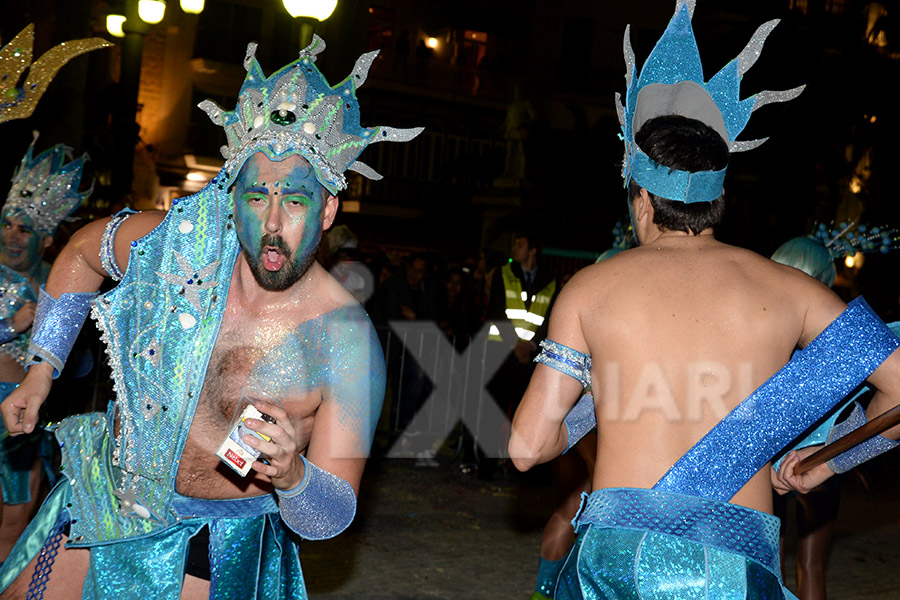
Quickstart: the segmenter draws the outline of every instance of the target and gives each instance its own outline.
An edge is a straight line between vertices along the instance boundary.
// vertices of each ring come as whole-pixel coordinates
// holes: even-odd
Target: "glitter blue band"
[[[602,527],[629,529],[668,535],[709,545],[747,557],[767,569],[780,580],[779,549],[780,520],[772,515],[734,504],[657,490],[629,488],[610,488],[597,490],[582,500],[582,508],[575,521],[577,525],[590,524]]]
[[[864,380],[899,346],[900,342],[861,297],[851,302],[847,309],[805,348],[732,411],[678,461],[653,488],[657,489],[727,501],[782,448],[798,436]]]
[[[0,319],[0,344],[5,343],[17,337],[18,334],[13,326],[11,317],[8,318]]]
[[[583,394],[577,403],[567,415],[564,420],[568,435],[566,452],[570,449],[582,438],[589,432],[597,426],[596,419],[596,413],[592,394],[588,392]]]
[[[883,437],[878,434],[870,438],[828,461],[829,468],[836,473],[843,473],[881,454],[897,447],[900,443]],[[856,404],[850,416],[842,422],[834,426],[829,433],[827,441],[828,444],[846,435],[864,425],[868,422],[864,411],[860,405]]]
[[[314,465],[301,455],[306,470],[303,479],[298,486],[286,492],[275,490],[278,496],[280,513],[286,525],[304,539],[317,540],[332,538],[342,532],[353,520],[356,510],[356,495],[349,482]]]
[[[31,340],[28,351],[31,357],[26,363],[26,368],[43,361],[49,362],[54,367],[53,378],[58,377],[72,348],[90,309],[92,299],[97,296],[97,292],[87,293],[62,293],[59,299],[55,299],[47,293],[42,285],[39,294],[39,300],[36,312]]]
[[[540,341],[541,351],[535,358],[534,362],[546,365],[576,379],[585,387],[589,387],[591,383],[591,358],[589,354],[584,354],[566,346],[548,339]]]
[[[199,517],[204,518],[240,518],[278,512],[278,507],[274,495],[270,494],[245,498],[225,499],[204,499],[185,496],[176,492],[172,504],[172,510],[182,519]]]
[[[659,165],[635,147],[635,151],[631,158],[631,178],[640,186],[659,197],[688,204],[700,202],[711,202],[723,195],[726,170],[714,171],[688,172]]]
[[[114,281],[119,281],[123,278],[123,273],[119,268],[115,255],[114,246],[115,238],[119,228],[127,218],[138,212],[129,208],[125,208],[114,215],[105,227],[101,240],[100,258],[102,267]]]

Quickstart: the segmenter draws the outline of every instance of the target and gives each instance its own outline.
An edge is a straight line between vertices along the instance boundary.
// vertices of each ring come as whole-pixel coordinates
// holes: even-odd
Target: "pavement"
[[[541,532],[552,509],[553,497],[548,469],[540,467],[530,474],[520,474],[509,466],[498,471],[490,481],[482,481],[473,474],[462,473],[456,460],[443,458],[436,467],[417,467],[414,460],[371,458],[364,474],[356,520],[346,532],[331,540],[302,543],[301,558],[311,600],[513,599],[527,600],[533,591]],[[842,502],[827,572],[828,600],[871,600],[900,599],[900,481],[900,456],[866,466],[865,481],[853,475],[844,476]],[[788,526],[785,565],[793,564],[794,535]],[[790,567],[784,576],[789,588],[795,589],[795,575]]]

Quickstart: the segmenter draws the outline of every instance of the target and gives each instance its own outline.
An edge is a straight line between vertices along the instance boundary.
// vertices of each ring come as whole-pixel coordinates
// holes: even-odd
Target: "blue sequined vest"
[[[145,237],[132,243],[128,266],[120,284],[94,301],[93,313],[105,341],[113,375],[116,398],[106,415],[84,415],[65,420],[56,432],[63,449],[64,465],[72,487],[72,545],[88,545],[153,533],[174,523],[172,504],[179,463],[225,309],[227,293],[239,246],[233,223],[233,205],[229,194],[214,181],[195,195],[176,200],[161,224]],[[110,435],[116,415],[122,426],[116,439]]]

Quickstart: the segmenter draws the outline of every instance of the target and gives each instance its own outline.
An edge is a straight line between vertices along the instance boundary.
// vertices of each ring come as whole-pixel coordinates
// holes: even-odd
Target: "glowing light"
[[[139,0],[138,9],[139,18],[149,24],[157,24],[163,20],[166,6],[164,0]]]
[[[849,185],[850,191],[854,194],[859,194],[862,190],[862,183],[858,176],[854,176],[851,180]]]
[[[854,268],[856,261],[854,256],[848,256],[846,257],[845,258],[844,263],[847,268]]]
[[[292,17],[310,17],[322,21],[328,18],[334,10],[337,4],[337,0],[283,0],[284,7]]]
[[[181,8],[185,13],[194,14],[199,14],[203,11],[204,7],[204,0],[180,0],[180,4]]]
[[[437,48],[438,44],[438,42],[437,38],[433,37],[429,37],[426,42],[427,46],[432,49],[433,49]]]
[[[191,171],[186,175],[186,179],[190,181],[202,182],[207,181],[209,177],[202,173],[195,171]]]
[[[126,36],[122,28],[126,19],[125,15],[111,14],[106,16],[106,27],[109,34],[115,37],[122,38]]]
[[[875,123],[877,119],[877,116],[873,115],[872,115],[869,120],[870,123]]]

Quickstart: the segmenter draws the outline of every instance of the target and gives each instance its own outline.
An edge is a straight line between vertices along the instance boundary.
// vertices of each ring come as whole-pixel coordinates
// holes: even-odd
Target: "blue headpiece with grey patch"
[[[723,194],[725,170],[713,171],[687,172],[660,165],[649,158],[634,142],[634,135],[649,119],[666,115],[678,115],[699,120],[716,131],[726,143],[730,153],[754,149],[767,140],[735,141],[748,122],[753,111],[771,102],[788,101],[798,96],[805,86],[782,92],[764,91],[745,100],[740,100],[740,80],[758,58],[765,40],[779,20],[772,20],[759,27],[744,50],[709,81],[704,83],[703,69],[691,22],[695,0],[677,0],[675,15],[644,64],[639,75],[635,75],[635,58],[630,41],[630,26],[626,29],[624,43],[627,88],[624,105],[620,94],[616,93],[616,107],[625,143],[625,157],[623,167],[625,186],[632,180],[657,196],[686,203],[711,202]]]
[[[374,169],[356,159],[368,144],[383,141],[406,142],[417,136],[424,128],[397,129],[384,126],[365,128],[360,125],[359,104],[354,91],[365,82],[370,67],[379,51],[363,54],[357,61],[350,75],[335,86],[331,86],[315,65],[316,56],[325,49],[325,42],[315,34],[311,43],[300,52],[300,57],[267,78],[255,58],[256,43],[248,44],[244,66],[248,73],[240,92],[237,106],[233,112],[225,111],[209,99],[198,106],[209,115],[213,122],[225,129],[228,144],[223,147],[225,181],[218,182],[227,186],[234,180],[247,158],[256,152],[263,151],[270,159],[279,160],[293,153],[300,153],[315,170],[317,180],[333,194],[347,187],[344,171],[353,170],[370,179],[382,179]]]

